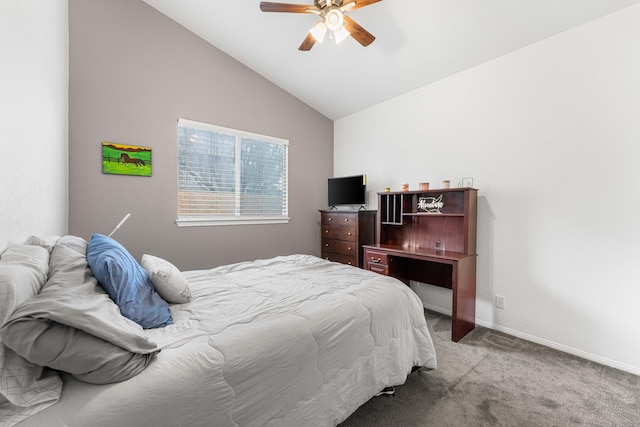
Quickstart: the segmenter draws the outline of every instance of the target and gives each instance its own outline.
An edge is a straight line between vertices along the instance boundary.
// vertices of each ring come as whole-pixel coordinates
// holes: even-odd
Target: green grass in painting
[[[151,176],[151,165],[147,164],[142,167],[137,167],[132,164],[126,164],[118,163],[114,161],[109,162],[107,161],[103,161],[103,173],[108,174],[122,174],[140,176]]]

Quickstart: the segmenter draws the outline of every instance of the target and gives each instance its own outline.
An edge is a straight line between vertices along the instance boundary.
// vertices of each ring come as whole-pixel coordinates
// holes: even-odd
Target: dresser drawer
[[[322,226],[322,237],[324,238],[337,239],[342,240],[355,241],[357,234],[357,230],[355,224],[345,224],[339,223],[335,226],[325,225]]]
[[[332,261],[354,266],[358,266],[356,257],[352,256],[334,253],[323,253],[322,258]]]
[[[355,226],[358,218],[351,213],[345,213],[337,212],[335,213],[324,213],[321,218],[321,223],[323,226],[327,225],[333,227],[340,225],[344,225],[346,226],[350,225]]]
[[[355,241],[351,241],[332,239],[322,238],[322,250],[325,252],[331,252],[339,254],[347,255],[356,256],[358,247]]]

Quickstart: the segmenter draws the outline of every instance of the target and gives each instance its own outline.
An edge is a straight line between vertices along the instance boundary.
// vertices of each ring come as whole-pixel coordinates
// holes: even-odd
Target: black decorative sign
[[[420,211],[430,213],[441,213],[441,209],[444,207],[443,196],[441,193],[438,197],[419,197],[417,209]]]

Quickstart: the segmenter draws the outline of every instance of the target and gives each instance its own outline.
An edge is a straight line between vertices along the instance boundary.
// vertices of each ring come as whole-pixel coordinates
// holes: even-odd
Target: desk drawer
[[[364,258],[367,263],[375,264],[379,264],[383,265],[388,266],[388,261],[389,261],[387,253],[365,248],[364,253]]]
[[[389,269],[387,265],[374,263],[375,262],[367,262],[366,265],[366,269],[373,272],[383,275],[388,276],[389,274]]]
[[[331,252],[346,255],[356,256],[358,247],[355,241],[340,240],[334,239],[322,238],[322,252]]]
[[[389,263],[390,259],[387,253],[365,248],[364,252],[364,256],[365,268],[370,271],[375,272],[379,274],[385,275],[389,275]]]

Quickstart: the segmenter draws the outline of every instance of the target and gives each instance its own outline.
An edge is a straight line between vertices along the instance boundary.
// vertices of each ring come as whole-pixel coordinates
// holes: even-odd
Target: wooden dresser
[[[321,210],[321,256],[325,259],[363,268],[363,245],[375,243],[376,215],[377,211],[365,210],[353,211]]]

